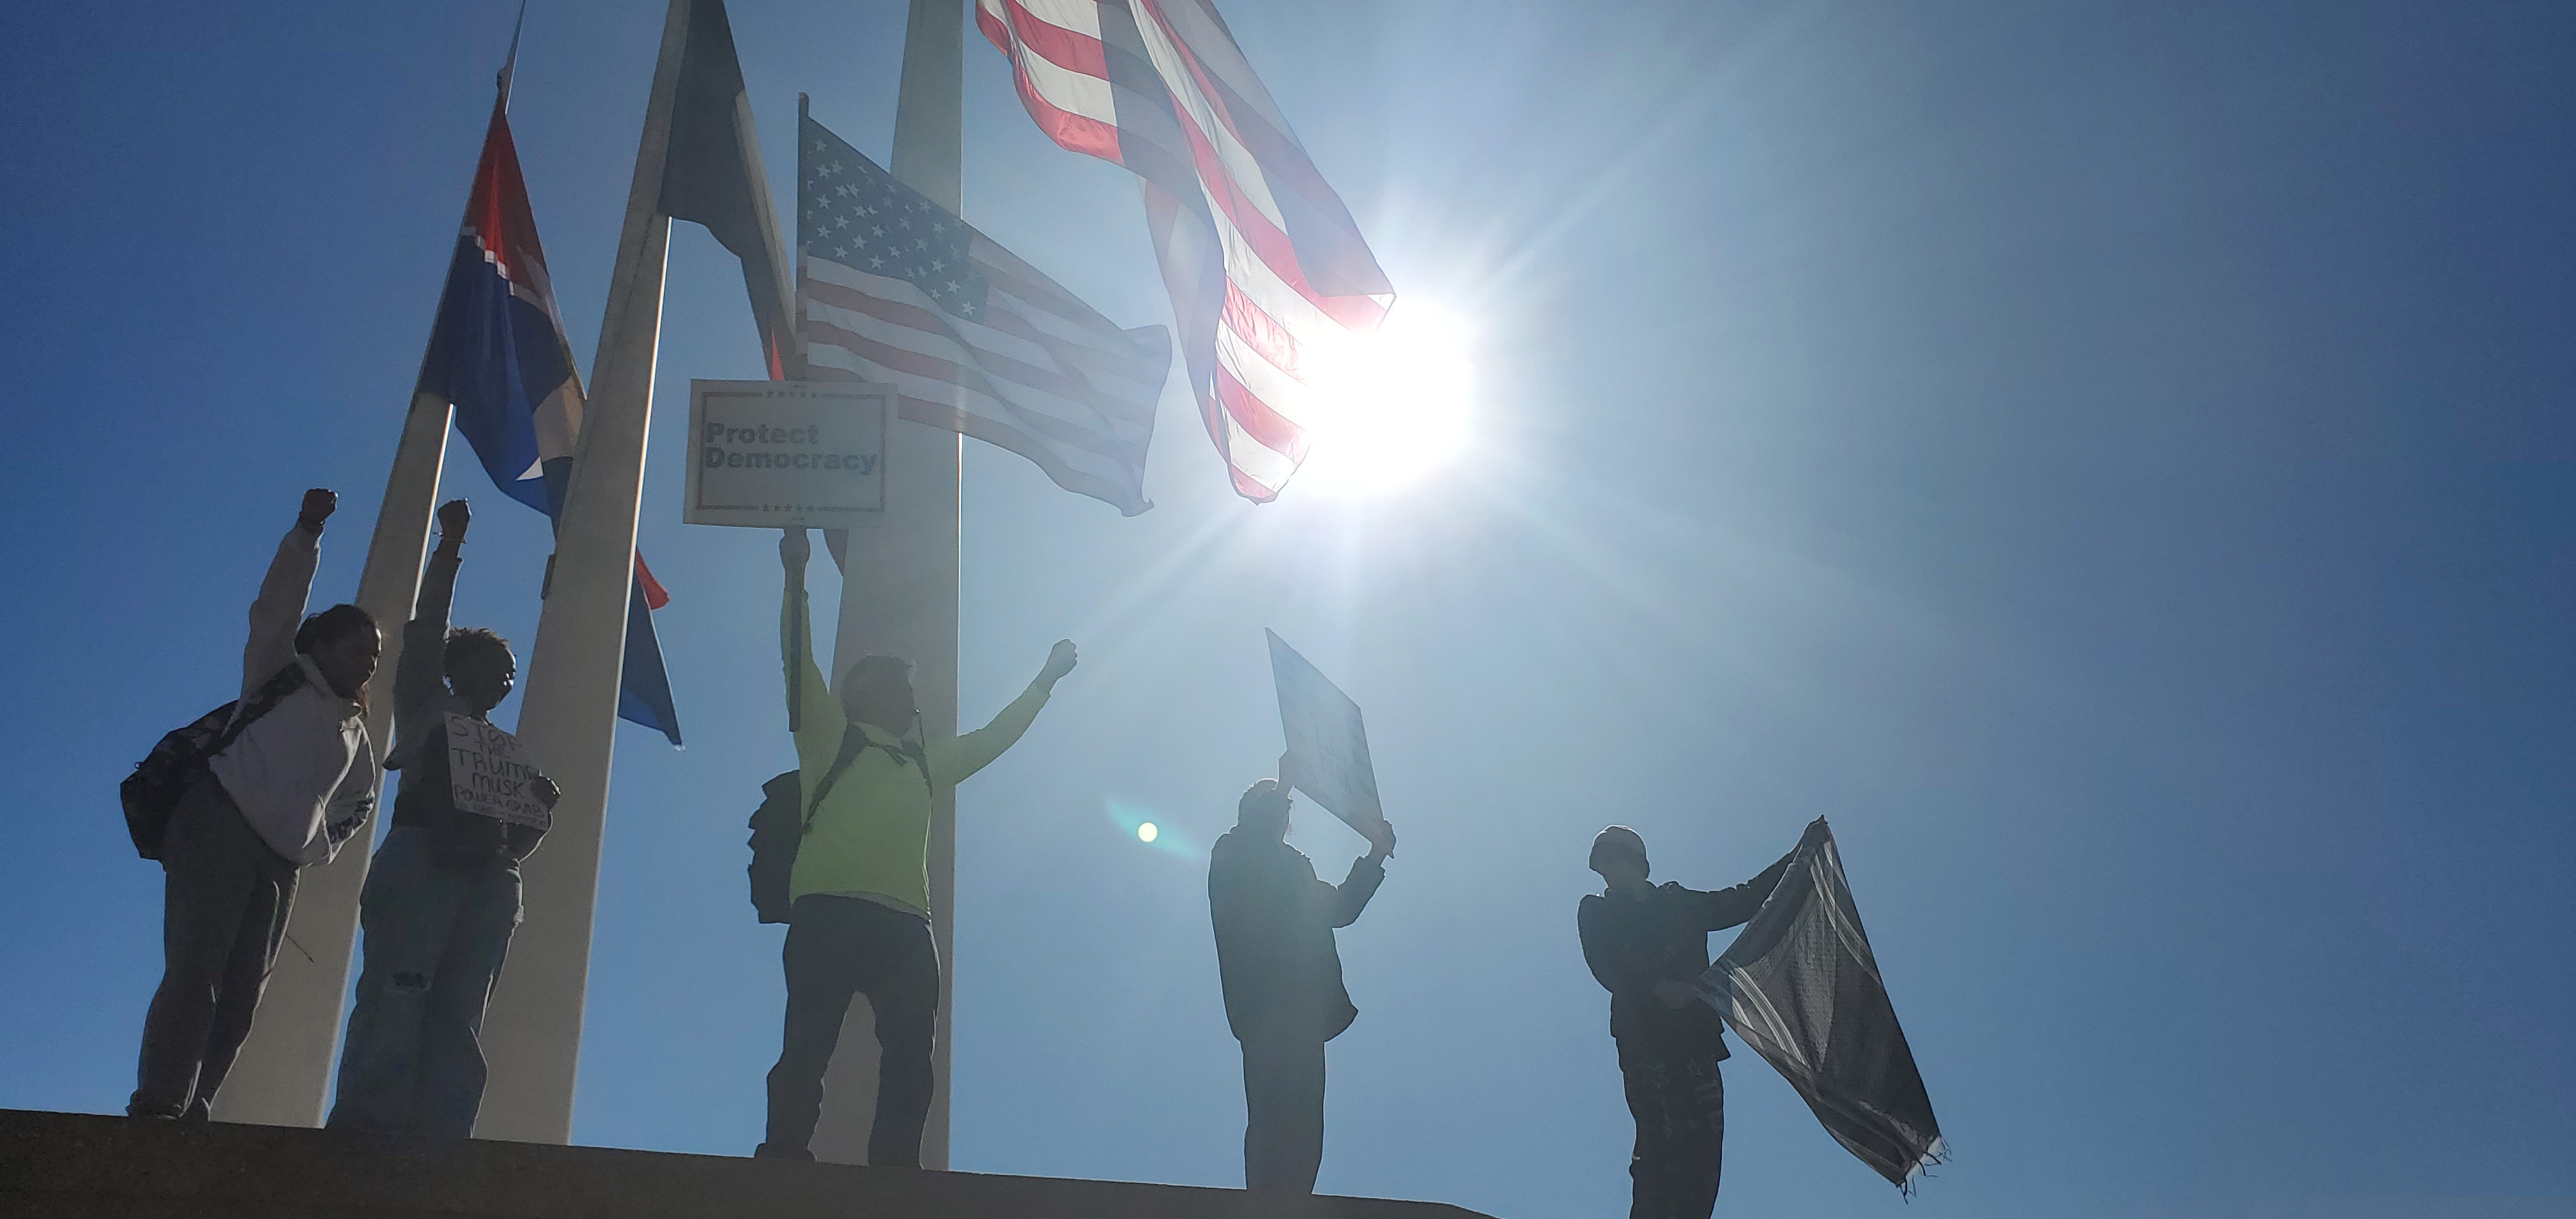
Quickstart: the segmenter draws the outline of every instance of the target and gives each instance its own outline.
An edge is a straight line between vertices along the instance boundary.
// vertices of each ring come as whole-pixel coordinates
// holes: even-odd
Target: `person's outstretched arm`
[[[461,561],[461,545],[470,524],[470,507],[462,498],[440,506],[436,515],[440,531],[439,541],[424,570],[412,619],[405,625],[394,673],[395,753],[387,759],[387,769],[399,770],[413,763],[421,749],[444,747],[444,722],[432,722],[444,680],[444,654],[454,586]]]
[[[1710,931],[1723,930],[1749,921],[1776,888],[1796,854],[1795,848],[1750,880],[1736,886],[1715,891],[1694,893],[1696,912],[1704,929]]]
[[[1395,839],[1391,824],[1381,819],[1370,833],[1372,850],[1354,862],[1344,882],[1335,888],[1329,908],[1332,913],[1331,927],[1347,927],[1357,920],[1385,878],[1384,862],[1394,849]]]
[[[784,529],[780,548],[783,570],[781,645],[791,730],[802,760],[819,749],[823,765],[827,766],[845,729],[844,718],[813,655],[809,603],[804,578],[811,545],[803,528]]]
[[[1047,701],[1055,684],[1078,664],[1078,652],[1070,639],[1056,642],[1043,668],[1029,686],[985,726],[949,741],[924,742],[933,782],[951,787],[984,768],[1019,740]]]
[[[249,613],[249,631],[244,657],[241,697],[247,703],[261,686],[295,660],[293,640],[299,627],[318,560],[318,542],[327,519],[336,508],[336,494],[328,489],[316,488],[305,491],[296,525],[283,537]]]

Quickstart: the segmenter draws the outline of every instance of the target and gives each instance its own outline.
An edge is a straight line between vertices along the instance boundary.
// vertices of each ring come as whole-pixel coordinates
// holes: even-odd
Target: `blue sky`
[[[1142,518],[1064,495],[1019,458],[968,447],[961,696],[970,720],[997,710],[1066,634],[1086,659],[1022,745],[962,790],[954,1162],[963,1169],[1218,1184],[1239,1181],[1240,1077],[1217,997],[1200,858],[1140,846],[1119,819],[1147,814],[1202,850],[1279,748],[1260,629],[1276,626],[1365,705],[1400,856],[1342,950],[1362,1017],[1334,1046],[1325,1191],[1448,1200],[1509,1218],[1617,1213],[1628,1134],[1604,1011],[1573,937],[1588,836],[1609,820],[1639,826],[1663,876],[1705,886],[1741,880],[1827,815],[1956,1158],[1904,1213],[1932,1216],[2532,1216],[2576,1213],[2562,1164],[2576,1129],[2566,966],[2576,945],[2576,537],[2576,8],[2545,4],[1231,3],[1226,16],[1403,293],[1469,320],[1477,361],[1473,443],[1457,464],[1398,493],[1235,501],[1183,397],[1166,393]],[[0,822],[0,1106],[119,1108],[157,956],[158,874],[125,844],[110,789],[158,734],[227,696],[258,571],[305,485],[340,488],[316,602],[349,596],[453,238],[513,6],[16,5],[0,16],[0,281],[0,391],[18,457],[0,489],[6,810]],[[575,1126],[581,1142],[740,1155],[755,1143],[781,999],[776,930],[754,924],[740,869],[758,781],[790,763],[774,661],[775,550],[763,534],[679,524],[685,380],[758,375],[742,281],[711,238],[675,234],[641,543],[676,598],[658,617],[690,748],[621,727]],[[576,352],[591,355],[660,20],[658,5],[537,0],[512,118]],[[1124,325],[1168,319],[1129,179],[1043,141],[980,40],[966,59],[966,216]],[[890,139],[900,5],[737,0],[733,16],[777,198],[792,198],[794,99],[872,154]],[[1833,1144],[1767,1066],[1731,1063],[1726,1210],[1849,1216],[1901,1213],[1896,1195]],[[544,530],[460,460],[449,481],[482,506],[457,615],[532,641]],[[1330,874],[1363,846],[1314,815],[1294,837]]]

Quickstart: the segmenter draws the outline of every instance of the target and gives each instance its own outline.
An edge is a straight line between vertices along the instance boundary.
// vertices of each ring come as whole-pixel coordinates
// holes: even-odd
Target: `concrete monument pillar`
[[[486,1012],[484,1047],[490,1071],[476,1137],[547,1143],[569,1142],[639,509],[653,388],[670,219],[659,209],[676,89],[691,0],[672,0],[647,109],[583,419],[556,537],[556,555],[527,675],[517,733],[527,753],[562,789],[544,845],[523,864],[525,912]]]
[[[833,660],[835,669],[868,654],[897,655],[916,662],[915,687],[926,733],[954,735],[958,722],[960,434],[896,419],[887,436],[887,512],[882,528],[848,530],[842,603]],[[962,214],[962,79],[964,0],[910,0],[891,169],[893,176],[955,214]],[[949,1165],[951,1015],[956,959],[954,942],[955,810],[953,793],[942,793],[933,809],[928,857],[934,935],[942,967],[934,1062],[936,1085],[921,1152],[923,1168],[944,1169]],[[820,1160],[864,1164],[878,1080],[873,1018],[863,996],[853,1003],[827,1077],[822,1114],[811,1147]]]

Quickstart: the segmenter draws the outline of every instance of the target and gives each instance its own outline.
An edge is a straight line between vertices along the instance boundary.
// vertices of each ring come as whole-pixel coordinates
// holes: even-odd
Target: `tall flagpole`
[[[272,969],[249,1035],[212,1110],[217,1120],[266,1125],[319,1126],[323,1120],[358,926],[359,904],[376,832],[390,812],[389,790],[364,836],[345,844],[336,860],[301,873],[287,930],[288,944]],[[453,406],[441,396],[420,391],[418,374],[354,600],[380,625],[383,653],[368,688],[366,723],[377,767],[392,745],[394,685],[402,644],[402,625],[412,617],[441,473]],[[506,111],[526,9],[523,0],[504,64],[497,75],[497,106]],[[447,303],[443,286],[433,330]]]
[[[624,646],[670,221],[659,209],[673,104],[692,0],[672,0],[647,110],[583,420],[557,531],[556,554],[529,668],[517,734],[527,755],[563,790],[544,844],[523,866],[524,917],[486,1011],[484,1046],[488,1077],[477,1137],[563,1144],[569,1137]]]
[[[915,685],[926,733],[953,736],[957,727],[959,584],[959,433],[896,420],[887,434],[887,507],[882,528],[848,530],[842,603],[834,659],[837,668],[867,654],[895,654],[916,662]],[[910,0],[891,169],[896,178],[955,214],[962,214],[962,120],[963,0]],[[954,946],[955,810],[953,793],[941,793],[932,811],[928,861],[934,935],[942,965],[934,1060],[936,1086],[921,1153],[924,1168],[946,1169],[949,1163],[951,1014],[957,957]],[[820,1159],[864,1163],[877,1086],[873,1020],[863,1000],[854,1003],[827,1078],[823,1113],[811,1147]]]

